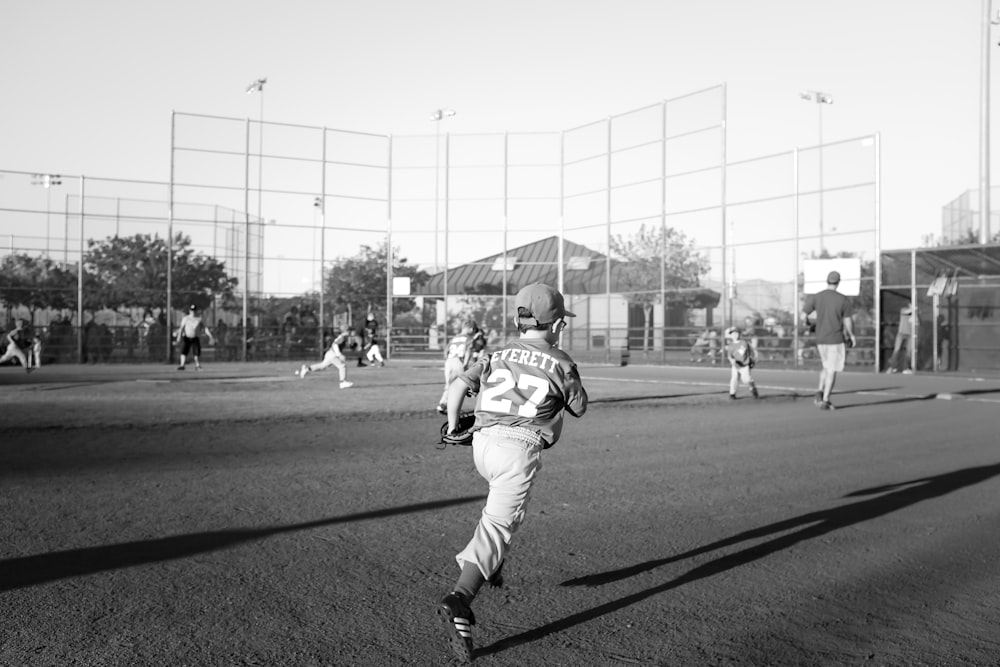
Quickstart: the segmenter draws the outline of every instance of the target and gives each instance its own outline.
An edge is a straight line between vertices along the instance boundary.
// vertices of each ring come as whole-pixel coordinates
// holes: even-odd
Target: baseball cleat
[[[441,403],[437,405],[436,409],[438,413],[443,414],[447,414],[447,405],[443,403]]]
[[[341,382],[340,381],[339,388],[344,389],[352,387],[354,384],[353,382],[345,381]]]
[[[309,371],[309,367],[308,366],[303,364],[299,370],[296,374],[301,378],[299,379],[304,379],[304,378]]]
[[[823,392],[817,391],[814,398],[814,405],[819,407],[824,403],[823,396]]]
[[[473,656],[473,644],[471,632],[471,626],[476,624],[474,614],[458,593],[452,592],[445,596],[438,605],[437,616],[445,627],[448,634],[449,644],[456,657],[465,664],[471,663]]]
[[[826,410],[831,411],[836,410],[835,406],[831,402],[827,401],[823,401],[819,406],[821,410]]]

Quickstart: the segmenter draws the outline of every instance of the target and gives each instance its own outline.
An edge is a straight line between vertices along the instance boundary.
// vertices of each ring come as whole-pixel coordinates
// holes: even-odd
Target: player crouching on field
[[[471,627],[476,622],[470,606],[482,585],[488,581],[494,586],[502,585],[501,571],[512,535],[523,522],[532,484],[541,468],[541,451],[554,445],[562,432],[564,411],[578,418],[587,410],[588,398],[574,361],[556,345],[567,318],[576,316],[565,309],[563,294],[546,284],[531,284],[520,290],[515,298],[516,322],[521,337],[482,357],[451,384],[447,396],[448,434],[454,433],[467,391],[476,395],[475,418],[471,442],[474,463],[479,474],[489,482],[489,492],[472,539],[455,558],[462,571],[453,589],[441,601],[436,612],[447,629],[451,649],[461,661],[471,661],[473,648]]]
[[[731,365],[731,375],[729,391],[730,399],[735,400],[738,387],[741,382],[749,386],[752,395],[755,399],[759,397],[751,372],[756,362],[756,353],[753,347],[742,336],[741,332],[736,327],[729,327],[725,333],[726,344],[725,353]]]

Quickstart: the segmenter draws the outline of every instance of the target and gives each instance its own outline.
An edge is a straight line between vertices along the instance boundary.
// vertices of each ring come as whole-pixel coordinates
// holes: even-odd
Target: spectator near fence
[[[906,374],[912,373],[909,362],[909,356],[912,349],[912,340],[914,324],[912,301],[908,300],[900,311],[899,322],[895,337],[893,351],[889,361],[889,367],[885,372],[890,373],[902,372]]]

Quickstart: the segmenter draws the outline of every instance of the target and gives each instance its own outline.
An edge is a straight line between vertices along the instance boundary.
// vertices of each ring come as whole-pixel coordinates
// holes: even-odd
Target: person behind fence
[[[563,294],[546,284],[532,284],[521,289],[515,298],[515,321],[520,337],[487,355],[454,380],[447,397],[448,435],[454,434],[467,392],[476,395],[475,422],[471,429],[471,453],[477,472],[490,484],[485,504],[469,543],[454,557],[460,571],[456,581],[437,606],[437,614],[446,631],[452,652],[464,663],[473,660],[472,627],[476,622],[471,606],[484,583],[502,586],[502,567],[509,552],[511,539],[524,521],[532,487],[542,467],[541,454],[560,440],[565,413],[581,418],[588,408],[588,396],[572,358],[556,346],[567,318],[576,316],[565,308]]]
[[[363,324],[366,343],[363,349],[364,356],[373,367],[377,364],[380,367],[384,367],[384,360],[382,355],[380,341],[377,336],[378,332],[378,323],[374,313],[368,312],[364,326]]]
[[[748,342],[739,329],[735,327],[728,327],[725,333],[725,354],[731,366],[731,375],[729,389],[729,396],[731,400],[736,400],[738,388],[741,382],[749,387],[752,396],[756,399],[759,395],[752,374],[752,370],[756,363],[756,352],[752,345]]]
[[[198,313],[197,305],[191,305],[188,313],[182,319],[177,334],[177,341],[182,347],[177,370],[185,370],[186,363],[188,356],[192,356],[197,370],[201,370],[200,359],[201,347],[199,334],[203,333],[208,336],[210,344],[214,345],[214,337],[212,333],[207,327]]]
[[[852,348],[856,345],[851,312],[851,302],[847,297],[837,291],[841,278],[839,272],[831,271],[827,277],[827,288],[815,294],[808,295],[803,306],[803,316],[808,323],[811,315],[815,312],[816,346],[822,365],[819,377],[819,385],[813,403],[822,410],[835,410],[830,400],[837,373],[844,370],[846,351],[845,342],[849,342]]]
[[[690,353],[692,362],[701,363],[707,358],[714,364],[717,345],[717,333],[712,328],[706,328],[698,335],[691,348]]]
[[[886,372],[891,373],[902,372],[906,374],[912,373],[909,362],[909,358],[912,347],[912,341],[914,317],[912,301],[908,300],[900,311],[899,321],[894,343],[893,351],[889,361],[889,366]]]
[[[485,333],[481,330],[476,322],[471,321],[472,332],[470,342],[471,355],[469,364],[477,363],[486,353],[486,347],[487,341]]]
[[[445,361],[444,370],[445,384],[443,392],[437,406],[437,411],[442,414],[447,414],[447,400],[449,388],[455,379],[468,368],[472,352],[471,341],[473,330],[473,325],[470,321],[463,325],[460,333],[451,339],[445,350]]]
[[[28,362],[25,352],[31,345],[31,338],[27,326],[27,322],[22,318],[17,318],[14,323],[14,326],[6,335],[7,348],[0,359],[0,365],[12,359],[17,359],[26,372],[30,373],[32,369]]]

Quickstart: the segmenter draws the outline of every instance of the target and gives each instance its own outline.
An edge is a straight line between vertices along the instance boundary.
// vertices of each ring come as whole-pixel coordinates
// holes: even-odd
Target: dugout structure
[[[910,301],[914,306],[912,344],[905,351],[908,369],[918,372],[935,371],[950,371],[967,373],[1000,371],[1000,244],[911,249],[886,252],[882,255],[882,283],[880,296],[883,334],[878,368],[888,368],[903,307]]]

